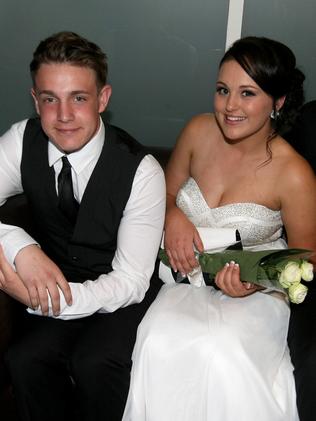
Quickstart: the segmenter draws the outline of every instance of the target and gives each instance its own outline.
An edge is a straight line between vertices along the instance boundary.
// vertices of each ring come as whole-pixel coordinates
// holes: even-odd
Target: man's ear
[[[102,113],[106,108],[109,102],[111,96],[112,90],[111,86],[109,85],[105,85],[100,91],[98,95],[99,99],[99,113]]]
[[[39,116],[40,114],[38,101],[35,90],[33,87],[31,90],[31,94],[33,98],[36,111]]]
[[[286,97],[285,95],[276,100],[275,105],[275,107],[276,111],[280,111],[284,104]]]

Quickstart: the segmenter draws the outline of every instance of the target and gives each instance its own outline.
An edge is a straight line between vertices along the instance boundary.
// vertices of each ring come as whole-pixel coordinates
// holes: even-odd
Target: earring
[[[273,109],[270,114],[271,119],[277,119],[279,116],[280,112],[278,111],[276,111]]]

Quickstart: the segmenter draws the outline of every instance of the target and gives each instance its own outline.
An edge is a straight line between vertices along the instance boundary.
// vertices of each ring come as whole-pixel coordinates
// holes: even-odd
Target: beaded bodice
[[[193,178],[189,178],[184,184],[177,195],[177,205],[188,217],[194,225],[200,227],[223,228],[237,228],[241,236],[242,242],[245,249],[253,249],[258,250],[263,249],[286,248],[286,243],[282,238],[283,226],[280,211],[276,211],[255,203],[235,203],[221,206],[214,208],[210,208],[206,202],[197,184]]]

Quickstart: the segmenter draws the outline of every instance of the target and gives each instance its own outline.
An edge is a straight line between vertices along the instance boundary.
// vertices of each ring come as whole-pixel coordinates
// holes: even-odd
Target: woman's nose
[[[239,100],[236,94],[230,93],[227,97],[226,106],[226,110],[231,111],[238,109],[239,105]]]

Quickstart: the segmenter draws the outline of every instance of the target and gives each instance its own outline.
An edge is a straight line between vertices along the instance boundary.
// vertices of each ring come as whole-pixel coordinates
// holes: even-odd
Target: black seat
[[[316,100],[314,100],[309,102],[305,103],[301,110],[300,114],[294,127],[291,131],[284,135],[284,137],[311,165],[316,174]]]

